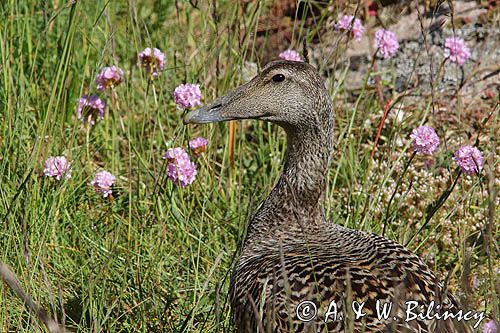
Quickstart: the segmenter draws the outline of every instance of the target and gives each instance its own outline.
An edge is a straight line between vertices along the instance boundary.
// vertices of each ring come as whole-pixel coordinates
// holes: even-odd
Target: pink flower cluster
[[[104,118],[106,103],[102,100],[96,95],[84,95],[79,99],[78,103],[76,113],[77,111],[77,118],[82,120],[84,122],[88,122],[93,125],[96,119],[102,119]]]
[[[191,162],[189,154],[181,147],[169,148],[162,158],[167,160],[169,164],[167,166],[167,177],[178,186],[185,187],[190,184],[195,180],[197,173],[196,165],[192,162]],[[197,137],[189,142],[189,147],[193,152],[194,157],[197,157],[206,150],[206,146],[208,145],[208,140],[202,137]]]
[[[177,186],[185,187],[190,184],[194,181],[197,174],[196,166],[190,159],[189,155],[182,147],[177,147],[168,149],[163,158],[167,160],[169,163],[167,167],[167,172],[168,178],[172,180]]]
[[[290,61],[295,61],[299,62],[302,61],[302,60],[299,53],[296,51],[291,49],[287,49],[287,50],[282,52],[279,54],[279,58]]]
[[[63,178],[67,179],[71,178],[72,169],[71,166],[71,162],[69,162],[65,156],[57,156],[55,157],[51,156],[44,161],[43,175],[46,177],[50,177],[59,180]],[[91,185],[95,188],[95,190],[101,193],[105,198],[112,194],[112,190],[111,188],[115,181],[115,177],[109,172],[104,170],[95,174],[95,178],[91,181]]]
[[[450,37],[446,38],[444,48],[444,56],[449,59],[453,62],[461,66],[467,61],[471,54],[469,48],[465,44],[464,39],[457,37]]]
[[[201,92],[199,84],[181,84],[175,88],[173,94],[175,101],[179,108],[183,109],[188,108],[195,107],[193,106],[201,105]]]
[[[482,168],[483,164],[483,157],[481,152],[477,148],[470,145],[462,147],[455,151],[453,159],[458,165],[461,169],[463,173],[470,175],[477,173],[479,173]]]
[[[102,194],[104,198],[105,198],[112,194],[112,189],[111,189],[116,179],[114,175],[109,172],[105,170],[104,170],[97,173],[96,172],[95,178],[91,181],[91,185],[95,188],[96,191]]]
[[[484,324],[483,329],[483,333],[497,333],[498,331],[498,326],[495,320],[491,320]]]
[[[189,142],[189,148],[193,151],[193,155],[196,157],[200,155],[202,153],[206,151],[206,148],[208,144],[208,140],[202,137],[198,137],[190,141]]]
[[[56,179],[61,180],[63,176],[67,179],[71,178],[71,173],[72,171],[71,166],[71,162],[69,162],[65,156],[58,156],[52,157],[47,158],[44,164],[43,175],[47,177],[51,177]]]
[[[355,41],[360,41],[362,37],[364,30],[365,30],[363,24],[362,26],[361,20],[351,15],[343,15],[335,25],[335,29],[341,31],[347,32],[351,31],[353,37]]]
[[[451,61],[461,66],[471,57],[470,49],[465,44],[464,39],[457,37],[450,37],[445,39],[444,52],[444,56]],[[375,45],[385,60],[394,56],[399,48],[399,44],[396,34],[390,31],[383,29],[379,29],[375,34]],[[346,23],[343,22],[344,16],[336,26],[344,29]],[[349,16],[344,20],[348,23]],[[354,30],[355,22],[353,26],[353,34],[355,33]]]
[[[80,98],[76,108],[77,114],[77,118],[95,125],[95,119],[103,119],[104,117],[105,102],[95,95],[85,95]],[[157,77],[164,67],[165,60],[165,56],[158,48],[147,48],[138,55],[139,60],[138,65],[146,68],[146,72],[153,78]],[[96,78],[97,90],[99,91],[103,91],[109,88],[114,88],[123,82],[124,75],[123,70],[116,66],[111,66],[109,67],[105,67],[100,70]]]
[[[461,147],[455,151],[453,159],[461,169],[463,173],[470,175],[475,174],[480,172],[483,166],[483,156],[479,149],[470,145]],[[439,139],[434,129],[428,126],[421,126],[414,129],[409,137],[413,140],[413,147],[414,151],[420,154],[432,155],[437,150],[439,143]]]
[[[414,151],[420,154],[432,155],[437,149],[439,144],[439,139],[435,131],[432,127],[426,126],[421,126],[414,129],[409,137],[413,140],[413,147]]]
[[[399,47],[399,43],[397,38],[395,34],[391,31],[383,29],[379,29],[375,34],[375,46],[379,51],[385,60],[386,59],[393,57],[396,53]]]
[[[97,90],[102,91],[108,88],[113,88],[119,85],[123,80],[123,75],[124,77],[123,71],[119,68],[115,66],[107,67],[102,68],[96,78]]]
[[[148,47],[138,54],[138,65],[145,67],[147,73],[151,75],[152,78],[156,78],[164,68],[165,59],[165,55],[159,49],[155,48],[154,49]]]

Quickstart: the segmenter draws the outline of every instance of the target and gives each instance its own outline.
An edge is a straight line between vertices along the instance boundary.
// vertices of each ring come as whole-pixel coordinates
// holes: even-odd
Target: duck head
[[[304,62],[278,60],[270,63],[256,76],[252,80],[208,104],[187,114],[184,119],[185,124],[193,123],[200,124],[242,119],[257,119],[274,123],[284,128],[288,132],[294,132],[304,130],[318,130],[325,126],[333,128],[333,117],[331,107],[331,100],[323,81],[314,67]]]

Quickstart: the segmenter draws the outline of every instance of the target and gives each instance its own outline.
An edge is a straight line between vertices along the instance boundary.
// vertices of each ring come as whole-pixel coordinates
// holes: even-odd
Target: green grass
[[[188,1],[52,1],[40,2],[7,0],[1,3],[0,40],[0,171],[0,260],[10,265],[34,299],[67,326],[81,332],[191,332],[219,332],[230,327],[230,313],[227,301],[229,274],[247,220],[270,191],[281,170],[285,135],[274,125],[246,121],[237,124],[234,169],[229,168],[227,124],[191,127],[182,126],[182,112],[176,109],[171,92],[183,82],[200,82],[205,102],[240,84],[244,59],[261,63],[264,50],[254,47],[257,21],[268,12],[269,3],[250,4],[243,8],[231,1],[199,2],[197,9]],[[486,165],[481,177],[462,177],[444,205],[421,231],[412,238],[425,219],[425,210],[450,184],[454,169],[450,153],[441,152],[431,170],[424,169],[422,159],[417,157],[405,177],[390,212],[386,235],[404,244],[421,255],[442,279],[449,278],[449,288],[465,298],[469,307],[499,318],[498,300],[499,290],[499,227],[495,220],[495,186],[498,190],[498,148],[495,135],[498,131],[498,105],[483,113],[492,114],[479,143]],[[433,123],[429,99],[400,123],[388,117],[373,159],[369,157],[383,110],[373,89],[362,90],[356,103],[350,103],[343,83],[352,75],[347,69],[329,86],[337,109],[337,135],[325,203],[327,215],[333,222],[381,234],[387,203],[402,169],[411,154],[408,145],[397,146],[398,138],[406,139],[412,128],[426,120]],[[74,108],[81,94],[96,92],[94,78],[102,66],[119,65],[125,72],[125,82],[117,88],[114,103],[109,92],[101,94],[109,103],[105,120],[89,128],[76,119]],[[186,189],[176,188],[167,178],[162,154],[170,147],[187,146],[188,140],[202,134],[210,140],[209,150],[198,160],[198,178]],[[0,294],[0,332],[34,332],[46,330],[3,283]],[[167,55],[166,70],[151,83],[136,64],[138,52],[147,47],[158,47]],[[49,156],[65,155],[72,163],[72,178],[59,182],[41,176],[43,161]],[[104,167],[118,177],[113,200],[105,200],[88,185],[94,174]],[[470,130],[463,106],[457,110],[463,121],[439,132],[453,142],[467,142]],[[314,31],[297,22],[294,27],[296,44],[305,35],[312,41]],[[468,288],[464,282],[473,276],[481,281],[478,287]],[[325,10],[316,20],[325,20],[328,14]],[[333,61],[341,63],[341,53]],[[393,112],[405,106],[398,103]],[[453,140],[450,133],[459,133]]]

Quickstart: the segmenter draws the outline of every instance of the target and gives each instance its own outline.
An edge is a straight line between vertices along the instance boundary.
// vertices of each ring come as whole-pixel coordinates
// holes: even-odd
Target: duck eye
[[[285,76],[282,74],[277,74],[272,77],[273,82],[281,82],[285,80]]]

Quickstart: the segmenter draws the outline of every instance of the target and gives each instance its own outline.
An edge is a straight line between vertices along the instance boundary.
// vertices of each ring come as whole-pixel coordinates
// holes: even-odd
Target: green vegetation
[[[247,59],[263,66],[264,48],[256,47],[257,24],[270,8],[265,2],[221,1],[23,1],[7,0],[0,3],[0,175],[0,260],[10,265],[34,299],[68,327],[80,332],[220,332],[231,327],[227,295],[231,266],[247,220],[270,191],[282,167],[285,132],[270,124],[245,121],[236,124],[234,168],[229,161],[228,124],[186,127],[182,123],[183,111],[177,109],[171,93],[180,83],[200,83],[205,103],[246,80],[241,76]],[[335,153],[332,157],[325,208],[332,222],[380,234],[387,219],[386,236],[405,244],[424,258],[440,277],[470,308],[498,318],[499,279],[499,224],[495,222],[495,186],[498,190],[498,104],[484,111],[478,131],[471,133],[466,108],[459,102],[455,116],[460,120],[443,126],[433,118],[432,97],[423,97],[419,108],[408,112],[396,93],[385,92],[387,100],[393,103],[372,157],[374,142],[384,109],[376,90],[360,83],[363,88],[352,95],[343,85],[352,75],[344,64],[339,76],[328,80],[337,115]],[[103,66],[119,65],[125,73],[125,81],[111,92],[99,93],[108,103],[105,119],[90,127],[76,118],[75,107],[81,95],[96,92],[95,77]],[[194,183],[182,189],[168,180],[163,155],[168,148],[187,145],[189,140],[202,135],[210,141],[207,152],[196,160],[198,175]],[[465,143],[477,145],[484,155],[486,165],[479,176],[461,176],[449,198],[424,227],[427,207],[451,186],[456,170],[451,158],[454,149]],[[417,156],[402,179],[389,210],[386,206],[411,152],[408,137],[412,129],[428,120],[450,146],[442,145],[431,168],[425,166],[426,159]],[[3,283],[0,294],[0,332],[41,332],[46,330]],[[166,54],[165,70],[153,81],[137,65],[137,54],[147,47],[157,47]],[[59,181],[41,175],[46,157],[64,155],[72,162],[72,178]],[[105,199],[89,185],[96,172],[105,168],[117,177],[112,199]],[[301,20],[293,24],[293,47],[300,49],[300,40],[316,41],[317,29],[305,29]],[[328,61],[342,65],[344,40]],[[320,23],[337,14],[326,7],[315,18]],[[391,75],[391,61],[377,71]],[[391,80],[381,80],[382,90],[393,85]]]

